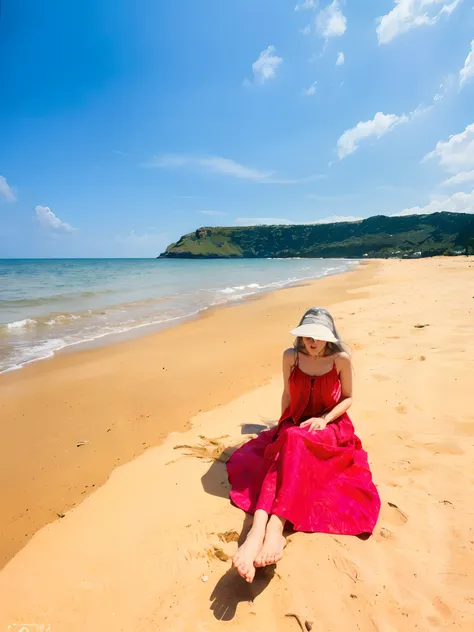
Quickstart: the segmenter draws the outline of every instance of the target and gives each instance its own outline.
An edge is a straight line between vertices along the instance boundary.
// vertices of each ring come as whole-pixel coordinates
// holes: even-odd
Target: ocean
[[[107,343],[107,337],[141,329],[145,332],[167,327],[212,307],[244,299],[249,296],[278,289],[307,280],[343,272],[355,265],[357,261],[309,259],[176,260],[166,259],[81,259],[43,260],[0,260],[0,372],[21,368],[25,364],[52,356],[61,349],[100,339]]]

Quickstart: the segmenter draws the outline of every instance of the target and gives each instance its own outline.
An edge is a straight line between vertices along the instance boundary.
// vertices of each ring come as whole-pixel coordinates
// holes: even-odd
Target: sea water
[[[238,300],[259,293],[278,289],[307,280],[344,272],[358,262],[345,260],[299,259],[184,260],[161,259],[45,259],[39,260],[0,260],[0,372],[16,369],[30,362],[50,357],[63,348],[99,339],[105,342],[113,336],[140,329],[144,332],[169,326],[212,307]]]

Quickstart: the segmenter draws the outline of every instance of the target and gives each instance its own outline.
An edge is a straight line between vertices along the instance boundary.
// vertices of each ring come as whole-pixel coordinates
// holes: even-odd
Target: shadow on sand
[[[231,455],[240,445],[226,447],[222,458],[213,461],[207,472],[202,476],[201,480],[204,491],[211,495],[223,498],[229,499],[230,486],[228,482],[226,467],[225,463]],[[259,424],[241,424],[241,435],[257,435],[266,430],[270,429],[275,425],[275,421],[271,420],[261,420],[265,423]]]
[[[238,604],[242,602],[251,602],[265,590],[275,575],[276,565],[270,567],[257,569],[255,578],[252,584],[247,583],[237,572],[234,568],[229,569],[219,580],[214,588],[210,597],[211,605],[210,607],[216,619],[223,621],[229,621],[233,619],[236,613]],[[252,525],[253,517],[246,514],[238,543],[239,547],[244,542]]]
[[[210,607],[216,619],[223,621],[229,621],[234,618],[239,602],[251,602],[265,590],[275,575],[275,566],[258,569],[253,584],[248,584],[237,572],[234,568],[229,569],[219,580],[214,588],[210,597],[211,605]],[[230,486],[228,481],[225,461],[240,445],[225,448],[225,458],[213,461],[210,467],[201,480],[204,491],[214,496],[229,499]],[[255,435],[272,427],[275,422],[262,419],[263,424],[241,424],[241,435]],[[239,538],[238,547],[244,542],[252,525],[253,517],[246,514]]]

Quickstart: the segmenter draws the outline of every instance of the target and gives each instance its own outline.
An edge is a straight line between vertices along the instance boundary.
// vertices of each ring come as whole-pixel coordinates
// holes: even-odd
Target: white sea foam
[[[28,318],[20,320],[11,322],[6,324],[5,327],[8,331],[12,331],[30,328],[36,326],[36,320]]]
[[[80,315],[72,314],[60,314],[44,322],[45,325],[52,326],[80,319],[81,317]],[[88,310],[90,315],[91,310]]]

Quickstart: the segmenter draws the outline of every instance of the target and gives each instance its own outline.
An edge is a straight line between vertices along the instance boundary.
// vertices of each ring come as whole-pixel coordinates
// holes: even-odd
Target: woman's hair
[[[334,320],[331,314],[326,309],[313,307],[307,310],[301,319],[298,326],[302,325],[306,317],[311,316],[312,323],[319,324],[324,326],[331,330],[338,342],[328,342],[326,343],[324,355],[327,356],[342,352],[349,352],[349,348],[347,346],[342,340],[336,328]],[[307,351],[302,337],[297,337],[294,344],[295,351],[307,354]]]

